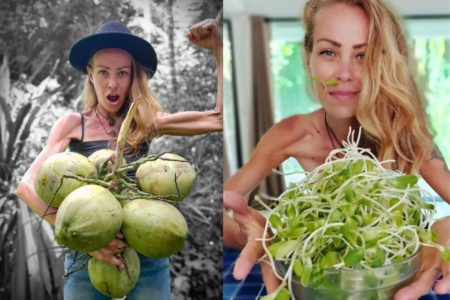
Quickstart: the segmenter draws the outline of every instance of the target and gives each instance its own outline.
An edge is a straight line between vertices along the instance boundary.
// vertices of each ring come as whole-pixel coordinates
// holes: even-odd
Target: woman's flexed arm
[[[208,19],[192,26],[189,30],[187,34],[190,41],[197,46],[209,49],[213,52],[216,61],[217,71],[217,90],[216,103],[214,109],[203,111],[188,111],[169,114],[170,113],[160,113],[157,117],[157,130],[159,135],[177,135],[186,136],[202,134],[210,132],[221,131],[223,128],[222,113],[223,115],[223,69],[222,46],[222,38],[219,26],[217,20],[212,19]]]

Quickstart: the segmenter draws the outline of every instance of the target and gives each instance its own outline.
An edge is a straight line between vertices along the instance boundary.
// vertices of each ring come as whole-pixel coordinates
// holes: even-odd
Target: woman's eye
[[[107,71],[105,70],[99,70],[98,74],[99,73],[101,75],[107,75]]]
[[[365,53],[360,53],[357,55],[357,59],[360,61],[364,61],[365,55]]]
[[[128,72],[126,71],[120,71],[119,74],[121,76],[127,76],[128,74]]]
[[[331,57],[335,55],[333,51],[329,50],[324,50],[319,53],[322,57],[323,56]]]

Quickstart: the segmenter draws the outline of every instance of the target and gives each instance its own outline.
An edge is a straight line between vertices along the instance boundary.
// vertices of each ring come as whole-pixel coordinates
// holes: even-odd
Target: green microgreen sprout
[[[323,270],[328,269],[342,270],[355,269],[371,269],[392,264],[407,259],[419,251],[422,245],[436,247],[440,252],[445,261],[450,261],[450,249],[434,242],[437,235],[429,229],[435,210],[434,204],[421,200],[425,193],[417,184],[418,177],[384,168],[383,164],[393,161],[379,162],[370,150],[358,147],[361,129],[355,142],[354,132],[349,132],[348,141],[344,143],[345,148],[333,150],[323,164],[306,174],[305,178],[298,183],[293,185],[277,198],[276,206],[270,210],[262,239],[262,243],[274,271],[282,282],[281,286],[273,293],[261,298],[265,300],[276,299],[285,299],[288,291],[293,299],[292,280],[297,279],[304,286],[317,287],[323,285]],[[390,278],[367,280],[371,285],[400,277],[400,271],[396,274],[389,273]],[[285,267],[284,275],[279,275],[277,271],[280,263]]]
[[[322,84],[324,89],[327,90],[327,86],[336,86],[338,83],[339,82],[338,79],[332,79],[325,81],[323,81],[320,77],[316,76],[311,76],[311,79],[314,81],[316,81]]]

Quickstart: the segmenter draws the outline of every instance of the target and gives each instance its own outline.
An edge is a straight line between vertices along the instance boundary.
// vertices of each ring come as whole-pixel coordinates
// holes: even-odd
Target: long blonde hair
[[[141,97],[141,101],[138,107],[135,115],[133,119],[127,136],[128,152],[138,152],[142,144],[147,143],[154,137],[156,136],[156,128],[157,130],[156,117],[158,112],[163,111],[153,92],[149,86],[147,74],[142,66],[132,58],[132,79],[129,91],[128,98],[121,109],[121,113],[127,114],[130,101]],[[94,88],[92,83],[87,75],[83,91],[84,107],[84,112],[89,111],[95,108],[98,102]],[[88,66],[88,76],[91,73],[90,69]],[[92,61],[88,65],[92,65]]]
[[[306,29],[304,45],[306,51],[311,53],[313,46],[313,38],[315,15],[320,9],[334,3],[342,3],[361,7],[370,19],[368,43],[364,61],[365,70],[356,117],[363,130],[366,143],[375,153],[379,160],[395,159],[388,167],[405,172],[417,173],[423,162],[429,158],[433,147],[432,136],[428,128],[426,115],[422,97],[418,90],[409,65],[409,58],[407,41],[398,19],[388,7],[379,0],[311,0],[306,3],[303,16],[303,20]]]

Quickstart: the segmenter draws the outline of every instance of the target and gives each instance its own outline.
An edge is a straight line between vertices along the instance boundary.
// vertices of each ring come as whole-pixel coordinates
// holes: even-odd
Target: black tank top
[[[89,156],[98,150],[105,149],[115,149],[111,145],[111,143],[107,140],[90,141],[84,142],[84,117],[81,112],[81,140],[71,139],[68,147],[71,152],[75,152],[83,155],[87,157]],[[140,148],[138,152],[134,154],[125,154],[124,156],[127,162],[129,163],[141,158],[147,155],[149,148],[147,143],[144,143]],[[135,175],[135,171],[130,171],[127,175],[134,179]]]

